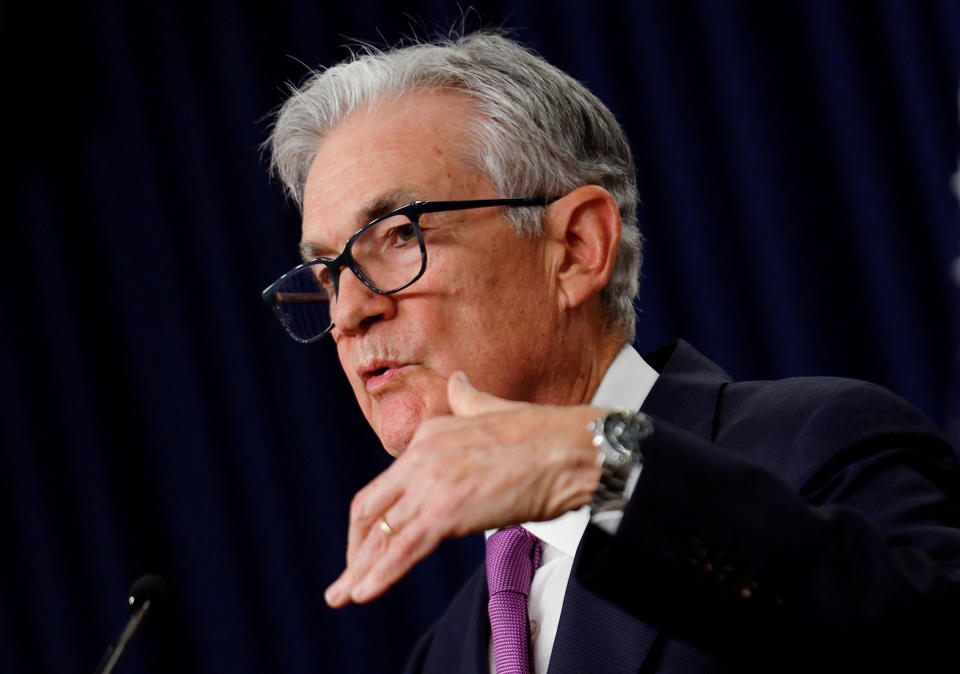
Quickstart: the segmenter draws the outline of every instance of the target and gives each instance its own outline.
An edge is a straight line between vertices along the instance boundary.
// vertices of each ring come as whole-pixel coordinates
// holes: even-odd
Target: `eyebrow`
[[[372,221],[387,214],[401,206],[415,201],[413,189],[402,187],[388,192],[376,198],[361,208],[355,219],[358,229]],[[329,249],[318,243],[310,241],[302,241],[298,247],[301,258],[306,262],[321,257],[329,257],[321,254]]]

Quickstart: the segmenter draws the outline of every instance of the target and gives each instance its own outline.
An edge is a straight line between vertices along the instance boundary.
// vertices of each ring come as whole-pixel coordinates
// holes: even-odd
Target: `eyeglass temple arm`
[[[477,200],[416,202],[417,210],[422,213],[428,213],[452,210],[464,210],[498,206],[518,207],[531,206],[547,206],[560,197],[533,197],[531,198],[512,198]]]
[[[274,301],[279,304],[294,304],[322,302],[329,300],[329,296],[325,293],[312,292],[290,293],[275,292],[273,296]]]

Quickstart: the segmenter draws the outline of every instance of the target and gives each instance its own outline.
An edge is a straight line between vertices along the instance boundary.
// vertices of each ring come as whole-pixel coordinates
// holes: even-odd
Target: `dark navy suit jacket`
[[[621,672],[949,671],[960,672],[960,477],[955,453],[926,418],[902,400],[876,385],[843,379],[803,378],[761,382],[736,382],[684,341],[645,357],[661,374],[641,409],[652,417],[656,430],[646,446],[644,470],[615,537],[589,525],[578,549],[551,658],[550,673]],[[487,672],[486,575],[481,567],[415,648],[407,672]]]

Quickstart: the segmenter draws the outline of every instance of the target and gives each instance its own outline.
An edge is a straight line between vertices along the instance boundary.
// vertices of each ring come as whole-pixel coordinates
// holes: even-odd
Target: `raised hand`
[[[346,569],[324,595],[331,607],[369,601],[381,595],[446,538],[529,521],[549,520],[589,502],[596,488],[600,473],[587,424],[604,412],[591,406],[554,406],[508,401],[475,389],[461,371],[448,379],[448,401],[453,414],[427,419],[419,427],[405,452],[386,470],[355,495],[351,506]]]

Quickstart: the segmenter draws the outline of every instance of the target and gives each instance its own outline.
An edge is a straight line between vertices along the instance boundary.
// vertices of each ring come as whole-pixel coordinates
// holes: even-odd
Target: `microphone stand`
[[[144,575],[135,581],[131,587],[127,600],[128,606],[132,613],[125,626],[115,642],[109,646],[106,652],[95,670],[95,674],[111,674],[130,641],[136,633],[146,616],[152,605],[164,598],[168,591],[167,581],[158,575]]]
[[[110,674],[118,662],[128,643],[136,633],[152,603],[150,599],[146,599],[131,615],[115,643],[109,646],[94,674]]]

